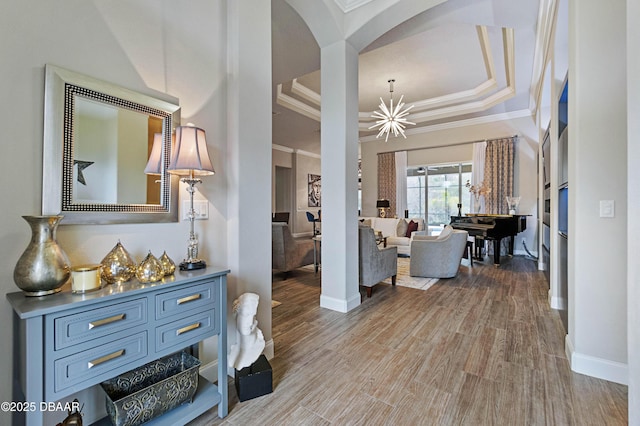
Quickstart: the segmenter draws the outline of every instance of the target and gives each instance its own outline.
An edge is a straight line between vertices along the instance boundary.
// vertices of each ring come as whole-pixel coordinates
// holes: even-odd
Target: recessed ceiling
[[[507,2],[496,0],[483,0],[468,8],[467,2],[450,0],[393,29],[363,51],[359,59],[359,87],[360,141],[374,140],[376,132],[367,129],[374,123],[370,116],[380,103],[380,98],[388,104],[389,96],[389,79],[395,79],[393,99],[397,101],[402,94],[407,105],[415,105],[407,119],[418,124],[408,129],[408,134],[426,131],[432,125],[508,113],[525,114],[529,107],[533,65],[536,48],[536,26],[538,15],[538,0],[522,2]],[[278,116],[274,119],[274,143],[319,153],[320,87],[320,70],[316,70],[282,82],[275,87],[274,108],[287,118]],[[274,61],[283,61],[286,57],[275,57],[283,48],[274,45]],[[274,26],[281,25],[274,15]],[[316,49],[319,56],[319,47],[311,45],[309,49]],[[500,7],[500,13],[492,9]],[[290,52],[283,55],[289,58]]]

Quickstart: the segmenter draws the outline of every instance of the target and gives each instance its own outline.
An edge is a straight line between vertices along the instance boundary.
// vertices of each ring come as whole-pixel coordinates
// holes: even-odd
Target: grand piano
[[[468,214],[464,216],[451,216],[451,226],[456,229],[467,230],[470,236],[474,236],[476,241],[476,252],[484,246],[484,240],[493,241],[494,265],[497,266],[500,264],[500,243],[503,238],[509,238],[509,254],[513,256],[515,236],[526,229],[526,215],[477,214]]]

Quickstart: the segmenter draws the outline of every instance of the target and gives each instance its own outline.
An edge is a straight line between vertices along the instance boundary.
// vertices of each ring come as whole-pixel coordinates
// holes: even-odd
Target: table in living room
[[[317,274],[319,267],[320,263],[318,254],[321,247],[321,234],[318,234],[311,238],[314,242],[314,269],[316,274]]]

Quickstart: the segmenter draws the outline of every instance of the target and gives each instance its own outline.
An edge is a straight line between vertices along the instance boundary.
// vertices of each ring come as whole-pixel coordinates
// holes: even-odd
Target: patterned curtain
[[[390,209],[387,217],[394,217],[396,214],[396,178],[395,157],[395,153],[391,152],[392,153],[382,153],[378,154],[378,199],[385,199],[390,201]]]
[[[484,181],[490,186],[491,192],[485,196],[485,201],[486,213],[491,214],[504,214],[508,213],[508,208],[506,202],[506,196],[513,196],[514,166],[514,137],[501,139],[488,140],[486,148],[485,159]]]

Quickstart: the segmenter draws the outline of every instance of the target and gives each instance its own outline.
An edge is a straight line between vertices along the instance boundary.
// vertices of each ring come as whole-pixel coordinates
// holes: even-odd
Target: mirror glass
[[[66,218],[60,223],[116,223],[177,221],[177,178],[167,173],[173,130],[179,123],[179,106],[63,69],[47,65],[45,99],[45,143],[43,195],[43,214],[62,214]],[[162,145],[160,167],[145,175],[145,168],[152,150],[156,133],[162,136],[159,140]]]

